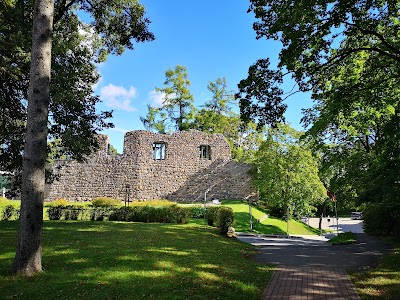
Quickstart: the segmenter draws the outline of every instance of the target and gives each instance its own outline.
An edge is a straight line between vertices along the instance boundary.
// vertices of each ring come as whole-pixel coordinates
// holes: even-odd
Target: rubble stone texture
[[[256,194],[251,185],[251,178],[248,173],[250,165],[232,161],[230,147],[222,134],[214,134],[210,135],[196,130],[178,132],[171,135],[158,134],[142,130],[138,130],[125,133],[124,144],[124,150],[122,155],[113,155],[108,153],[109,143],[109,136],[100,135],[100,147],[99,151],[91,155],[85,163],[81,163],[71,160],[61,160],[54,162],[53,171],[60,179],[51,184],[47,200],[62,198],[72,201],[89,201],[96,197],[111,197],[124,200],[129,192],[129,199],[145,200],[156,199],[166,199],[177,202],[204,202],[204,195],[207,191],[207,199],[254,199]]]

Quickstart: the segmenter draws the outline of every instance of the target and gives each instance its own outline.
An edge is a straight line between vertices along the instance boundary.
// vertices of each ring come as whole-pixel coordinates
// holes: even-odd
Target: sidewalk
[[[252,257],[253,261],[263,264],[275,264],[276,268],[269,283],[264,292],[262,300],[275,299],[330,299],[334,300],[341,299],[345,300],[359,299],[345,270],[359,270],[369,266],[375,265],[381,256],[390,253],[392,246],[377,238],[361,233],[356,233],[358,244],[334,246],[326,242],[328,236],[289,236],[262,235],[247,233],[238,233],[238,240],[257,246],[259,252]]]
[[[338,300],[353,300],[360,299],[356,293],[352,284],[346,273],[343,269],[318,268],[291,266],[281,266],[275,270],[271,280],[263,293],[262,300],[277,299],[287,299],[306,300],[313,299],[317,300],[321,299]]]

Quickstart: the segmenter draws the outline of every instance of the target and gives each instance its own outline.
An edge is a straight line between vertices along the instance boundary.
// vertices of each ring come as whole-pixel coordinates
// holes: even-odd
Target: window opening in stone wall
[[[166,143],[162,142],[157,142],[153,144],[153,152],[152,156],[154,160],[165,160],[166,156]]]
[[[199,147],[200,153],[200,159],[209,159],[210,161],[211,157],[211,147],[208,145],[200,145],[200,149]]]

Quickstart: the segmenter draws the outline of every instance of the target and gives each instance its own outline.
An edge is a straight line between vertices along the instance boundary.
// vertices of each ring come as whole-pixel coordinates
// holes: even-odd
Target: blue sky
[[[137,45],[133,51],[125,51],[122,56],[110,56],[108,60],[99,66],[101,78],[94,92],[99,95],[103,102],[97,106],[99,110],[114,110],[114,116],[112,121],[115,125],[115,129],[110,129],[102,132],[109,135],[113,145],[121,152],[123,147],[123,137],[125,132],[138,129],[144,129],[139,117],[147,114],[147,104],[154,104],[161,99],[154,91],[155,87],[162,87],[165,79],[165,70],[172,68],[179,64],[186,66],[191,84],[191,91],[194,96],[196,106],[200,106],[211,97],[207,89],[208,81],[214,81],[219,77],[226,77],[228,85],[230,90],[236,90],[240,80],[246,78],[249,66],[261,58],[269,57],[273,65],[277,63],[280,46],[279,42],[262,40],[256,40],[255,33],[252,28],[254,20],[253,14],[247,12],[249,2],[245,0],[203,0],[199,1],[189,0],[141,0],[147,11],[147,17],[151,19],[150,29],[155,35],[155,41]],[[306,94],[297,94],[288,99],[288,110],[286,114],[287,121],[295,128],[300,129],[301,108],[311,106],[310,96]]]

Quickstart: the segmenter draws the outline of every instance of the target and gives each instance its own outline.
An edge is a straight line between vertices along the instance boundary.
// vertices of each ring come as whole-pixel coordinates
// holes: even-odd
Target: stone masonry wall
[[[107,136],[101,136],[101,147],[99,151],[88,158],[87,162],[81,163],[74,161],[57,161],[53,167],[54,172],[59,175],[59,180],[54,182],[51,186],[48,201],[57,198],[65,198],[72,201],[86,201],[101,196],[113,197],[123,200],[126,193],[126,185],[130,185],[130,193],[131,199],[145,200],[162,198],[180,202],[194,202],[203,201],[205,191],[209,200],[213,198],[222,199],[246,199],[255,196],[255,192],[251,185],[251,178],[248,172],[250,165],[237,163],[231,160],[231,150],[223,135],[219,134],[210,135],[196,130],[178,132],[171,135],[164,135],[141,130],[126,132],[124,140],[124,151],[122,155],[116,156],[107,153],[109,141]],[[155,143],[165,144],[165,159],[153,159],[153,147]],[[201,158],[200,153],[201,145],[209,147],[209,157]]]

